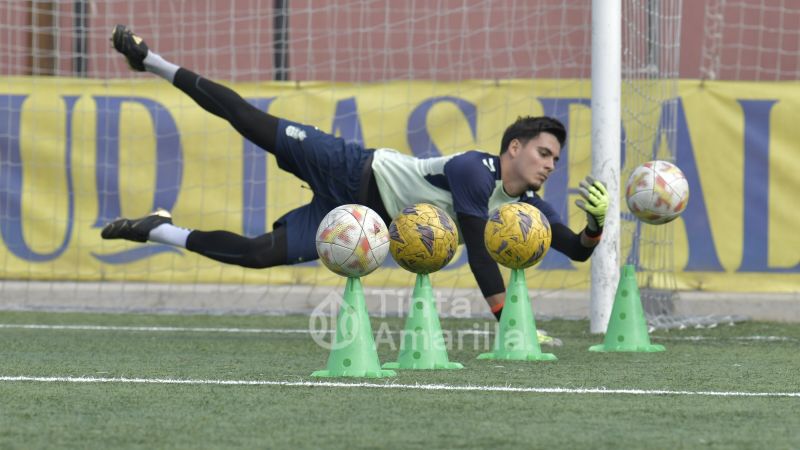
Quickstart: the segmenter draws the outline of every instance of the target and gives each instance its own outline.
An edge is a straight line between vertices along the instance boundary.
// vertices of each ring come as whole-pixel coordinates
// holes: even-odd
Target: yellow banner
[[[330,284],[340,280],[318,264],[256,270],[224,265],[174,247],[101,240],[101,225],[119,216],[138,218],[158,206],[170,209],[177,225],[198,230],[226,230],[254,237],[271,229],[272,221],[312,198],[302,181],[279,170],[273,157],[243,140],[228,123],[202,110],[185,94],[156,78],[145,82],[30,78],[6,78],[0,90],[0,261],[5,279],[100,280],[212,283]],[[628,154],[671,148],[690,183],[691,199],[684,215],[671,225],[675,244],[674,257],[662,257],[675,269],[681,290],[796,292],[800,286],[800,215],[795,193],[800,192],[797,113],[800,108],[800,87],[795,83],[749,83],[681,81],[679,97],[659,107],[622,114]],[[503,130],[519,115],[548,115],[559,117],[569,128],[569,139],[555,175],[542,192],[575,231],[585,226],[584,216],[574,205],[576,183],[591,171],[589,82],[569,80],[440,83],[402,82],[374,85],[350,85],[323,83],[243,83],[230,86],[255,106],[280,117],[311,124],[369,148],[391,147],[420,157],[476,149],[497,153]],[[590,263],[571,263],[554,251],[530,273],[531,288],[586,288]],[[433,277],[437,286],[476,287],[461,250],[449,267]],[[410,286],[413,277],[390,264],[366,278],[370,286]],[[653,137],[653,130],[675,130],[673,141]],[[636,249],[623,245],[623,261]]]

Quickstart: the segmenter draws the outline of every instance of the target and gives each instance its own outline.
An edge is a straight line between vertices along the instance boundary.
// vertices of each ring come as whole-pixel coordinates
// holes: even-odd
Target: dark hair
[[[500,154],[504,154],[512,140],[517,139],[524,145],[531,139],[535,138],[540,134],[544,132],[553,134],[557,139],[562,148],[566,140],[566,131],[564,125],[558,120],[554,118],[545,116],[539,117],[525,116],[527,117],[520,117],[505,130],[501,144]]]

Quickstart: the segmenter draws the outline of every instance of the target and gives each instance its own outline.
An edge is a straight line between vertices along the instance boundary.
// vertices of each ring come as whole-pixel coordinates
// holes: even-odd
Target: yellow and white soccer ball
[[[514,269],[523,269],[533,266],[542,260],[550,247],[552,236],[551,228],[548,220],[542,212],[530,204],[521,202],[505,204],[491,212],[485,228],[484,240],[486,248],[493,259],[503,266]]]
[[[630,211],[642,221],[651,224],[664,224],[676,219],[685,209],[688,203],[689,195],[689,189],[688,182],[680,169],[668,161],[654,160],[642,164],[635,168],[628,178],[625,187],[626,202]]]
[[[436,272],[445,266],[452,260],[458,245],[458,231],[454,221],[444,210],[431,204],[421,203],[405,208],[397,215],[389,226],[390,243],[390,251],[394,259],[400,266],[409,271],[420,274],[426,274]]]
[[[383,263],[389,251],[389,239],[388,230],[384,222],[378,214],[366,206],[354,204],[349,204],[335,208],[324,217],[319,226],[316,236],[316,247],[320,259],[326,267],[335,273],[348,277],[360,277],[371,273]]]

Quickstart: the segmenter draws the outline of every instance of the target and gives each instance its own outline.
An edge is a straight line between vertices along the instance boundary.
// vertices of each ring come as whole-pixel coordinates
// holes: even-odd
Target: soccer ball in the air
[[[452,218],[442,209],[430,204],[420,203],[403,209],[395,218],[389,226],[390,244],[390,251],[395,261],[403,268],[414,273],[423,274],[432,273],[439,270],[448,264],[455,254],[458,244],[458,231]]]
[[[689,188],[687,180],[681,170],[673,164],[666,161],[657,160],[644,163],[634,169],[626,182],[625,191],[626,199],[629,210],[641,221],[651,224],[663,224],[671,221],[678,217],[686,208],[689,197]]]
[[[353,204],[336,207],[325,216],[319,226],[316,236],[316,246],[319,257],[326,267],[337,274],[348,277],[359,277],[371,273],[381,265],[387,256],[389,248],[389,237],[386,225],[377,213],[365,206]]]
[[[484,238],[486,247],[491,257],[501,265],[514,269],[523,269],[535,265],[544,257],[550,246],[552,235],[550,224],[545,215],[535,207],[527,203],[517,202],[505,204],[490,213],[485,230]]]

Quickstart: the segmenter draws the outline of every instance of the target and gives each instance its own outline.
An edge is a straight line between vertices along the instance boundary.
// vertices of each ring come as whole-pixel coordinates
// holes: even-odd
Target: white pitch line
[[[800,392],[745,392],[711,391],[658,390],[589,388],[557,388],[535,387],[491,386],[431,384],[359,383],[332,382],[320,381],[284,381],[262,380],[240,380],[133,378],[71,377],[0,376],[0,382],[84,383],[115,383],[138,384],[193,385],[308,387],[351,388],[365,388],[439,391],[496,392],[554,394],[599,394],[610,395],[693,396],[728,397],[781,397],[800,398]]]
[[[659,336],[655,339],[660,340],[685,341],[710,341],[727,340],[750,341],[755,341],[778,342],[785,341],[792,342],[799,340],[796,338],[784,336],[743,336],[722,338],[707,336]]]
[[[114,326],[92,325],[59,325],[37,324],[0,324],[0,329],[29,329],[52,330],[101,331],[163,332],[202,332],[235,333],[272,334],[319,334],[334,333],[336,330],[314,329],[284,329],[262,328],[233,328],[211,327],[175,327],[153,326]],[[794,342],[800,339],[786,336],[744,336],[723,338],[710,336],[656,336],[654,340],[675,341],[713,341],[730,340],[776,342]],[[457,329],[451,331],[463,335],[493,335],[493,331],[470,329]],[[389,330],[390,334],[399,334],[403,330]]]
[[[195,327],[125,326],[79,325],[56,325],[34,324],[0,324],[0,329],[23,329],[46,330],[66,330],[89,331],[122,331],[145,332],[203,332],[236,333],[279,334],[319,334],[332,333],[336,330],[314,329],[281,329],[259,328],[241,328]],[[464,334],[489,335],[494,333],[482,330],[472,330],[467,329],[454,331]],[[390,330],[389,333],[401,333],[403,330]]]
[[[308,334],[312,332],[307,329],[277,329],[255,328],[219,328],[189,327],[129,326],[111,326],[89,325],[52,325],[30,324],[0,324],[0,328],[13,329],[65,330],[94,331],[124,331],[147,332],[208,332],[231,333],[255,333],[296,334]],[[333,330],[314,330],[315,333],[329,333]]]

